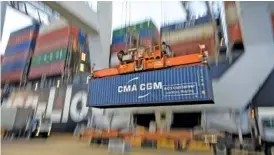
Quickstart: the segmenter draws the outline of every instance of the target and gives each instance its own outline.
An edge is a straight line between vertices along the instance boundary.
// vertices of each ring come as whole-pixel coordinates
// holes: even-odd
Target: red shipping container
[[[69,36],[70,34],[77,39],[79,30],[74,26],[68,26],[57,30],[51,31],[51,32],[39,35],[37,41],[37,45],[41,44],[40,43],[44,44],[44,42],[49,41],[50,41],[54,42],[55,41],[51,39],[60,39],[64,37],[65,36]]]
[[[40,77],[44,76],[48,76],[59,75],[64,72],[65,65],[65,61],[58,61],[53,63],[40,65],[39,66],[31,67],[30,70],[28,77],[30,79],[40,78]]]
[[[274,12],[272,15],[272,21],[273,33],[274,31]]]
[[[0,58],[0,62],[2,65],[3,61],[3,57],[4,58],[2,54]]]
[[[68,43],[71,35],[76,41],[78,39],[78,35],[79,29],[74,26],[69,26],[61,29],[56,30],[42,35],[38,37],[35,51],[35,55],[39,54],[43,52],[50,52],[55,49],[60,48],[66,48],[68,45]]]
[[[1,83],[10,82],[17,82],[22,81],[23,70],[17,70],[19,71],[9,72],[10,73],[1,74]]]
[[[63,28],[49,32],[49,33],[40,34],[38,37],[37,42],[37,46],[40,46],[38,45],[43,44],[48,41],[53,41],[51,42],[55,41],[51,39],[60,39],[65,36],[68,36],[70,33],[70,27],[65,27]]]
[[[62,38],[64,39],[56,40],[53,42],[50,41],[50,44],[49,42],[42,45],[40,43],[40,46],[36,46],[34,53],[34,56],[43,53],[51,52],[57,49],[63,48],[67,48],[68,46],[69,41],[69,37],[67,35],[66,37]]]
[[[233,44],[237,42],[242,42],[242,36],[241,29],[239,21],[238,21],[234,24],[229,24],[228,27],[228,33],[229,39]]]
[[[214,37],[209,38],[211,39],[206,39],[193,41],[189,42],[184,42],[172,44],[170,45],[173,52],[174,52],[175,56],[181,56],[185,55],[198,53],[200,52],[200,48],[199,45],[204,44],[209,56],[213,56],[214,58],[216,51],[216,46]]]
[[[14,55],[8,56],[3,58],[3,63],[7,63],[12,62],[19,60],[24,60],[28,57],[29,53],[29,51],[27,50],[23,52],[17,53]]]
[[[126,46],[126,44],[122,43],[124,44],[115,44],[111,46],[111,53],[116,52],[123,50],[125,50]]]
[[[38,32],[36,31],[31,30],[26,32],[25,32],[22,34],[14,36],[11,36],[9,39],[7,46],[8,47],[18,44],[22,43],[26,41],[31,40],[32,40],[34,37],[35,39],[38,34]]]

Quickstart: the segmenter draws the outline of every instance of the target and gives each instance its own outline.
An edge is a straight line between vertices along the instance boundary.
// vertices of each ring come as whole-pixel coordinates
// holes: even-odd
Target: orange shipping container
[[[238,21],[233,24],[228,25],[228,28],[229,40],[234,43],[239,42],[243,41],[242,40],[242,36],[241,29],[239,21]]]

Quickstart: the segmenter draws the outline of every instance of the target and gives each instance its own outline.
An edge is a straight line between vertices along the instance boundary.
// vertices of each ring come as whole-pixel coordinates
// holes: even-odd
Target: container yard
[[[107,34],[108,19],[107,12],[99,9],[112,6],[112,2],[101,3],[97,6],[98,12],[82,12],[88,4],[83,2],[54,2],[36,3],[61,14],[62,19],[51,15],[51,19],[47,25],[41,21],[11,33],[1,63],[1,108],[2,112],[1,131],[2,150],[4,155],[23,154],[55,154],[62,155],[95,153],[100,154],[119,153],[142,154],[212,154],[216,155],[257,154],[274,155],[274,99],[271,95],[273,82],[274,64],[271,58],[273,58],[274,4],[265,2],[218,2],[218,11],[212,9],[215,2],[203,2],[207,9],[203,15],[198,16],[192,13],[188,6],[191,2],[178,2],[185,11],[186,17],[183,21],[167,22],[163,18],[160,25],[152,18],[133,23],[128,19],[118,28]],[[109,60],[108,64],[103,67],[95,63],[98,58],[102,61]],[[261,8],[268,8],[268,13]],[[81,9],[74,10],[79,5]],[[249,24],[254,22],[262,24]]]

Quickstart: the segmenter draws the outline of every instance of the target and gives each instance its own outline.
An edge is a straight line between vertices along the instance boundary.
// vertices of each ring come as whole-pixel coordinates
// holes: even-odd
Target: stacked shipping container
[[[1,81],[2,83],[7,82],[20,82],[25,79],[24,75],[28,75],[27,74],[29,67],[29,63],[36,43],[37,35],[39,28],[39,24],[35,24],[17,31],[10,34],[10,38],[5,52],[2,65],[1,76]]]
[[[158,44],[159,42],[159,32],[157,28],[154,23],[150,20],[149,21],[145,21],[131,26],[120,29],[118,29],[113,31],[112,39],[111,52],[111,56],[110,63],[111,67],[114,67],[118,65],[119,63],[117,56],[117,52],[122,51],[120,50],[125,50],[126,46],[129,46],[129,33],[136,33],[139,39],[140,45],[147,47],[150,47]]]
[[[86,44],[86,34],[81,31],[76,27],[72,26],[61,20],[54,23],[48,26],[41,27],[37,41],[36,49],[35,49],[32,60],[29,75],[29,79],[35,79],[40,78],[43,76],[53,76],[60,75],[64,72],[66,67],[67,67],[71,70],[77,68],[76,65],[79,65],[81,53],[86,53],[86,48],[84,48]],[[66,66],[67,61],[69,61],[69,66]],[[79,59],[76,62],[76,56]],[[76,55],[76,51],[80,51]]]
[[[199,45],[203,44],[206,46],[206,50],[208,51],[209,56],[213,56],[216,54],[215,27],[208,16],[207,16],[194,20],[189,23],[183,22],[161,27],[161,39],[171,46],[172,51],[174,52],[175,56],[181,56],[190,54],[199,53],[200,51]]]

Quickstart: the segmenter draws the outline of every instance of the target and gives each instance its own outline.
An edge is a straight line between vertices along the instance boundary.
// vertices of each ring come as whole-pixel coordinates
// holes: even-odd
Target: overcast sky
[[[181,2],[171,1],[146,1],[142,2],[138,1],[132,2],[128,2],[128,3],[120,1],[114,1],[113,4],[113,29],[118,28],[123,26],[127,23],[135,23],[141,21],[145,19],[152,19],[155,23],[158,28],[163,24],[169,24],[177,21],[181,21],[185,20],[185,13],[181,5],[179,3]],[[7,9],[7,10],[5,23],[3,33],[2,43],[0,45],[0,51],[2,55],[5,50],[6,45],[8,41],[10,32],[20,29],[29,25],[33,22],[29,17],[10,8]],[[203,14],[205,11],[205,6],[201,2],[193,1],[192,9],[196,8],[197,14]],[[94,1],[90,3],[94,6],[91,7],[94,9],[96,8],[96,2]]]

